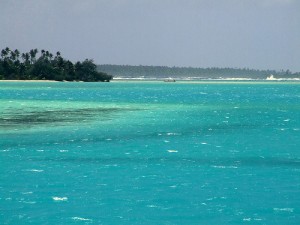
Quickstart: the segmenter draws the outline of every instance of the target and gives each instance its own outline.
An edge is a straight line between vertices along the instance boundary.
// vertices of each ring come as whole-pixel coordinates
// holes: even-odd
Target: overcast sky
[[[60,51],[64,57],[73,61],[91,58],[98,64],[158,65],[176,66],[211,67],[232,67],[262,69],[289,69],[295,72],[300,72],[300,0],[83,0],[0,0],[0,45],[1,49],[7,46],[12,49],[18,49],[23,52],[33,48],[44,49],[53,52]]]

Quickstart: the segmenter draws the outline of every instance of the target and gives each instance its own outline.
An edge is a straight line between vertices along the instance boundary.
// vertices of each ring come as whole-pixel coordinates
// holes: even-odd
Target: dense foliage
[[[26,53],[22,53],[18,50],[11,50],[7,47],[1,51],[0,66],[0,79],[13,80],[49,80],[64,81],[62,80],[71,81],[84,81],[88,82],[105,81],[110,81],[112,78],[112,76],[106,73],[97,71],[97,67],[92,60],[87,59],[81,62],[77,62],[74,64],[70,61],[63,58],[59,51],[54,55],[48,51],[41,50],[39,57],[37,49],[33,49]]]
[[[244,69],[232,68],[203,68],[181,67],[153,66],[140,66],[118,65],[98,65],[98,70],[108,73],[113,74],[119,77],[128,77],[132,78],[136,77],[155,78],[167,78],[165,77],[182,78],[190,77],[199,78],[246,78],[261,79],[265,79],[272,74],[273,75],[278,78],[300,78],[300,73],[291,73],[289,70],[285,71],[265,70],[257,70],[245,68]]]

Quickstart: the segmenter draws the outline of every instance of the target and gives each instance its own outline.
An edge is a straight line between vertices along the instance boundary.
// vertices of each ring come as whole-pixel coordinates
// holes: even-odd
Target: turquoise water
[[[92,83],[66,83],[2,82],[0,88],[0,224],[300,224],[300,84],[283,82],[217,82],[187,83],[133,82]]]

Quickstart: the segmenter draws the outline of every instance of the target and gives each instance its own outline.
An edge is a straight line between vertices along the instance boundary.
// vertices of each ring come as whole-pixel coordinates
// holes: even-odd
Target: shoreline
[[[159,83],[164,83],[168,84],[173,83],[185,83],[194,84],[192,83],[204,84],[215,83],[213,84],[230,83],[246,83],[244,84],[254,83],[258,84],[261,83],[265,84],[270,83],[274,84],[279,83],[285,84],[292,83],[300,84],[300,79],[276,79],[272,80],[266,79],[241,79],[237,78],[237,79],[232,78],[228,79],[198,79],[200,80],[192,79],[179,79],[175,81],[177,82],[164,82],[164,79],[138,79],[140,78],[134,79],[127,79],[129,78],[122,79],[118,78],[116,79],[112,79],[109,83],[127,83],[131,82],[138,83],[148,82]],[[94,82],[72,81],[65,81],[45,80],[0,80],[0,83],[31,83],[29,82],[36,83],[106,83],[108,82]]]
[[[0,82],[59,82],[61,81],[49,80],[0,80]]]

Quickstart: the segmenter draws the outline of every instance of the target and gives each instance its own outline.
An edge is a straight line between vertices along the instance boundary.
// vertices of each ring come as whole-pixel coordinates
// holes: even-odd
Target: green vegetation
[[[106,73],[97,71],[97,66],[93,62],[93,60],[87,59],[81,62],[77,62],[74,64],[70,61],[63,58],[59,51],[54,55],[48,51],[41,50],[39,57],[37,49],[33,49],[26,53],[22,53],[18,50],[11,50],[7,47],[1,51],[0,66],[0,79],[13,80],[36,80],[77,81],[93,82],[104,81],[109,82],[112,78],[112,76]]]
[[[138,77],[151,78],[164,78],[168,77],[179,78],[183,78],[192,77],[196,79],[204,79],[211,78],[209,79],[224,78],[244,78],[261,79],[265,79],[272,74],[277,78],[300,78],[300,73],[291,73],[288,69],[287,71],[263,70],[257,70],[245,68],[244,69],[232,68],[203,68],[181,67],[154,66],[140,66],[118,65],[98,65],[98,70],[111,74],[113,74],[118,77],[123,77],[134,78]]]

